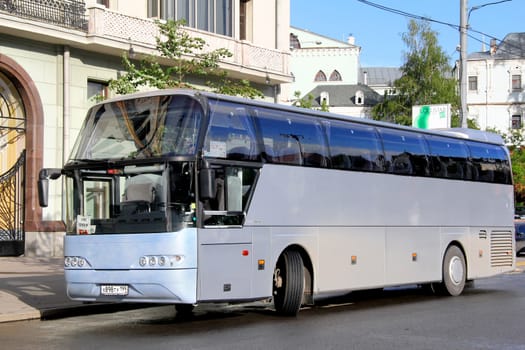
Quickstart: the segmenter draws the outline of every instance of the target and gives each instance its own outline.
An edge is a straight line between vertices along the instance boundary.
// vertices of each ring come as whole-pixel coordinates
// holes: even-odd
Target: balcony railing
[[[134,17],[111,11],[102,6],[95,5],[87,9],[83,0],[0,0],[0,13],[7,13],[15,17],[24,18],[65,28],[83,31],[89,42],[116,48],[126,45],[133,45],[136,51],[141,48],[147,53],[151,53],[156,47],[156,39],[159,35],[159,29],[154,20]],[[186,28],[190,35],[203,38],[208,45],[208,49],[226,48],[234,55],[223,60],[224,64],[229,65],[229,69],[236,70],[248,69],[255,75],[265,72],[276,74],[283,79],[289,79],[288,62],[289,54],[278,50],[258,46],[246,41],[240,41],[233,38],[191,28]]]
[[[89,9],[89,23],[88,36],[94,36],[104,38],[110,38],[117,41],[122,41],[127,43],[151,48],[155,48],[156,44],[156,39],[159,35],[158,25],[151,19],[146,19],[128,16],[99,7],[94,7]],[[249,68],[254,69],[273,72],[286,75],[288,74],[288,55],[280,51],[257,46],[245,41],[239,41],[232,38],[188,27],[186,29],[190,35],[203,38],[206,42],[210,50],[221,48],[227,48],[234,56],[224,59],[224,62]]]
[[[0,0],[0,11],[8,12],[15,16],[52,24],[61,27],[86,31],[88,26],[87,24],[86,11],[84,1],[78,0]]]

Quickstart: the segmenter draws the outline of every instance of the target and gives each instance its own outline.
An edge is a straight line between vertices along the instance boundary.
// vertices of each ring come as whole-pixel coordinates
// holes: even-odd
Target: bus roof
[[[423,133],[471,140],[501,145],[505,145],[502,137],[495,133],[472,129],[464,128],[432,129],[434,130],[422,129],[416,129],[412,127],[380,121],[325,112],[293,106],[272,103],[265,101],[257,100],[234,96],[224,95],[200,90],[184,89],[161,89],[118,96],[101,102],[100,104],[137,98],[175,94],[221,100],[250,105],[276,109],[293,112],[301,111],[304,114],[330,119],[356,122],[357,123],[411,131],[415,131]]]

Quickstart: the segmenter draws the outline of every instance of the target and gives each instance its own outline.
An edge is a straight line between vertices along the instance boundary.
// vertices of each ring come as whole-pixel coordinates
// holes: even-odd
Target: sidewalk
[[[45,319],[75,315],[94,313],[109,312],[146,306],[143,304],[113,304],[95,303],[87,304],[77,301],[72,301],[67,297],[63,271],[63,258],[26,257],[0,257],[0,323],[5,322],[36,319]]]
[[[45,319],[77,315],[110,312],[153,306],[152,304],[115,304],[95,303],[87,304],[76,301],[72,301],[67,297],[63,272],[63,259],[59,258],[24,257],[0,257],[0,323],[5,322],[36,319]],[[516,263],[516,270],[522,272],[525,268],[525,261],[521,260]]]
[[[81,306],[81,303],[69,301],[65,292],[63,276],[63,259],[55,258],[0,257],[0,322],[42,318],[48,310],[68,308]]]

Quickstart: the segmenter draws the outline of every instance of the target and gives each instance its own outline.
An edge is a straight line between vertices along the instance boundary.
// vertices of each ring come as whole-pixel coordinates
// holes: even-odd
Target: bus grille
[[[513,237],[511,231],[492,231],[490,245],[491,243],[491,267],[512,266],[513,260]]]

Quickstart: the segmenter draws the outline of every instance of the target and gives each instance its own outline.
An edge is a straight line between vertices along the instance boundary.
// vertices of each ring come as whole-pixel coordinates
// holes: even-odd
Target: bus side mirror
[[[55,180],[60,177],[61,173],[61,169],[51,168],[45,168],[40,170],[39,174],[38,185],[38,189],[39,205],[42,207],[47,207],[48,205],[49,179]]]
[[[199,175],[199,196],[201,200],[205,200],[215,198],[216,191],[215,174],[215,170],[210,168],[201,168]]]

